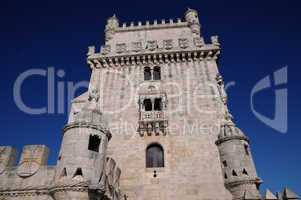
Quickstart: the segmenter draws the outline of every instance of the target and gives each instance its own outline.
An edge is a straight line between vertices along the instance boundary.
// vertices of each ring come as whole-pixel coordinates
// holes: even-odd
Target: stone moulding
[[[49,193],[52,194],[56,192],[72,191],[85,192],[87,192],[89,190],[88,185],[77,186],[75,185],[66,185],[64,186],[55,186],[49,189]]]
[[[49,195],[49,191],[47,187],[43,188],[35,188],[27,189],[27,188],[15,190],[4,190],[0,192],[0,197],[10,197],[27,196],[34,196],[45,195]]]
[[[249,142],[249,138],[245,136],[240,136],[234,135],[236,136],[228,136],[221,139],[219,139],[216,141],[216,145],[218,145],[224,142],[235,139],[240,140],[244,140],[248,142]]]
[[[261,179],[257,178],[259,179],[255,179],[249,180],[251,179],[240,180],[228,182],[225,182],[225,186],[228,188],[233,188],[233,187],[245,184],[260,184],[262,183]]]
[[[213,60],[211,59],[217,60],[220,53],[220,48],[216,46],[210,45],[210,48],[206,47],[207,48],[202,48],[195,50],[180,50],[160,51],[144,53],[134,53],[123,55],[108,55],[96,54],[89,56],[87,60],[89,65],[91,69],[96,68],[101,68],[112,67],[134,65],[142,65],[151,63],[155,64],[164,63],[189,62],[200,60]]]
[[[110,140],[112,136],[110,132],[101,126],[99,125],[95,125],[90,123],[84,122],[74,122],[72,123],[71,123],[67,125],[63,128],[63,135],[65,134],[67,130],[74,128],[88,128],[97,130],[101,132],[107,136]]]

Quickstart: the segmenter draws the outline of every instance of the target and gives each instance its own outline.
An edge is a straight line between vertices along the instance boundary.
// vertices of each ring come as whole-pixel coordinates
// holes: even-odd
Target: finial
[[[224,118],[226,123],[232,125],[234,124],[233,121],[234,118],[233,117],[229,111],[227,110],[225,113]]]

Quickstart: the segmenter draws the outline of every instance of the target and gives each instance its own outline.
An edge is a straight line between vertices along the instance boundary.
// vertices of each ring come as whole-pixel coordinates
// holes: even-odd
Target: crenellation
[[[0,176],[8,169],[11,167],[15,166],[16,164],[17,157],[17,153],[16,149],[10,146],[0,146]]]

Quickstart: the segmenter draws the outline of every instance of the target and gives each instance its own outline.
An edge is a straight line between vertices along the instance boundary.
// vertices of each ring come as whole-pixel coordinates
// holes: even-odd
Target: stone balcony
[[[140,112],[139,126],[138,131],[141,136],[147,135],[149,136],[153,134],[158,135],[166,135],[166,130],[168,123],[167,118],[166,120],[164,111],[144,111]]]

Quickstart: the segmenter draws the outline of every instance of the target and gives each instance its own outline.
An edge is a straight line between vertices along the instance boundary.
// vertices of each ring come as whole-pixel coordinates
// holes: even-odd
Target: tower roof
[[[235,137],[240,137],[242,139],[246,139],[247,141],[247,138],[241,130],[234,124],[232,115],[228,112],[227,112],[223,121],[220,128],[220,132],[218,136],[218,139],[221,140],[228,138]]]
[[[295,193],[291,190],[289,188],[285,187],[283,193],[283,197],[285,197],[287,199],[293,199],[291,200],[295,199],[299,199],[300,197]]]
[[[266,200],[278,200],[278,198],[268,189],[267,188],[264,198]]]

